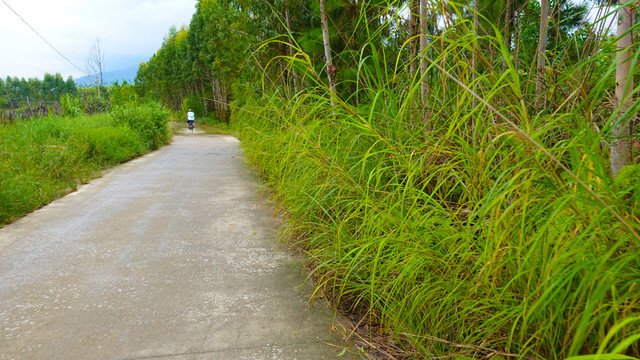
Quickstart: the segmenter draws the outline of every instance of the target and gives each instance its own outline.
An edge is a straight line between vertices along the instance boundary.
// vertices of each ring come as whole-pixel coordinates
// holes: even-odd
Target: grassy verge
[[[0,127],[0,227],[47,203],[76,189],[79,183],[85,182],[96,176],[104,169],[154,150],[167,143],[170,138],[166,123],[168,114],[160,105],[151,104],[137,107],[129,106],[117,107],[110,113],[90,116],[38,118]]]
[[[623,223],[587,191],[557,171],[540,152],[531,149],[516,137],[494,129],[482,136],[487,139],[474,147],[470,139],[446,132],[399,137],[380,119],[357,118],[339,110],[334,119],[329,112],[318,112],[318,108],[304,108],[302,119],[265,114],[276,121],[248,118],[241,137],[245,154],[273,191],[287,222],[282,234],[285,241],[294,242],[306,250],[317,282],[317,293],[330,293],[341,307],[364,317],[361,326],[387,332],[407,346],[397,353],[417,358],[472,356],[500,356],[541,359],[563,359],[573,355],[616,352],[638,355],[640,330],[640,271],[639,241],[627,225],[638,231],[637,205],[625,196],[629,188],[622,190],[597,171],[603,164],[579,159],[577,172],[628,221]],[[576,140],[568,149],[563,144],[553,152],[571,152],[586,143]]]
[[[640,276],[639,165],[629,166],[614,180],[609,173],[607,144],[611,138],[611,123],[618,121],[607,100],[611,85],[603,74],[593,72],[588,58],[548,86],[565,95],[550,100],[542,111],[534,109],[534,82],[511,63],[494,62],[471,76],[467,49],[477,38],[464,21],[431,43],[443,45],[429,69],[428,103],[420,102],[420,79],[401,76],[409,69],[388,66],[400,63],[379,53],[360,60],[358,104],[334,96],[331,104],[322,85],[289,100],[278,95],[263,98],[233,114],[233,120],[242,124],[241,140],[247,158],[271,188],[287,221],[282,236],[307,250],[319,293],[328,293],[348,311],[362,315],[360,325],[374,332],[388,332],[399,344],[394,355],[418,358],[458,358],[579,359],[624,359],[640,356]],[[498,42],[492,45],[508,59],[504,44]]]

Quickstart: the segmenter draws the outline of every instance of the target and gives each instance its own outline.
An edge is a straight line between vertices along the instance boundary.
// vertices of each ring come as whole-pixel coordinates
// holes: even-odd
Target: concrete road
[[[67,196],[0,230],[0,359],[331,359],[339,353],[341,344],[331,330],[332,314],[324,304],[307,307],[308,294],[298,295],[305,278],[300,259],[278,248],[274,234],[275,222],[256,194],[256,185],[238,150],[238,140],[227,136],[188,135],[175,137],[173,144],[118,168]]]

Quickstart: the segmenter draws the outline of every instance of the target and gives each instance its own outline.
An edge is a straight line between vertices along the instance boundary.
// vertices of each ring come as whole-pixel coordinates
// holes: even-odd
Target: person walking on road
[[[190,108],[187,114],[187,121],[189,129],[193,129],[194,124],[195,120],[195,115],[194,113]]]

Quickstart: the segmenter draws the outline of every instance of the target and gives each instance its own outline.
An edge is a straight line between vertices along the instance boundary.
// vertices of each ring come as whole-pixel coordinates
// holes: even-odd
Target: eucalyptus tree
[[[629,111],[633,103],[633,47],[634,39],[633,34],[634,12],[634,8],[628,4],[620,5],[618,10],[617,39],[616,76],[615,99],[618,116],[613,120],[612,127],[613,128],[612,135],[613,139],[610,148],[610,154],[611,172],[615,176],[621,168],[632,163],[632,157],[630,144],[631,126],[631,120],[632,115]]]
[[[535,105],[537,111],[539,107],[540,106],[543,88],[545,65],[545,53],[547,46],[547,29],[549,21],[549,0],[540,0],[541,8],[539,34],[539,38],[537,50],[537,61],[536,65],[537,69],[536,84],[536,101]]]
[[[42,100],[42,82],[37,78],[30,78],[27,82],[28,91],[28,95],[30,99],[35,100]],[[62,93],[68,93],[73,95],[76,90],[75,82],[72,87],[66,85],[62,91]]]
[[[420,0],[420,65],[421,87],[421,102],[424,109],[423,114],[423,121],[426,121],[426,109],[428,106],[428,84],[427,71],[428,65],[426,57],[428,56],[427,50],[428,44],[428,29],[429,25],[428,8],[428,0]]]
[[[75,82],[71,76],[68,76],[68,77],[65,83],[65,93],[69,94],[69,95],[73,96],[77,95],[77,86]]]
[[[190,107],[199,108],[199,112],[206,116],[208,115],[209,108],[207,99],[213,96],[209,86],[211,82],[211,73],[209,70],[209,65],[212,60],[211,55],[206,50],[206,45],[208,41],[207,35],[205,34],[207,19],[204,18],[202,7],[208,5],[207,2],[199,1],[196,5],[196,11],[193,15],[190,24],[187,39],[188,46],[185,61],[191,66],[190,74],[191,80],[196,89],[196,93],[190,96],[197,97],[201,105],[190,104]]]
[[[333,64],[332,57],[329,35],[328,22],[326,6],[326,0],[320,0],[320,17],[322,26],[323,44],[325,56],[326,66],[326,71],[328,79],[329,89],[333,97],[336,93],[335,86],[335,81],[334,79],[336,70]],[[332,101],[332,106],[333,104],[333,98]]]
[[[418,63],[416,60],[418,56],[419,46],[419,42],[418,38],[419,32],[419,20],[420,4],[419,0],[409,0],[409,20],[407,24],[409,41],[409,61],[410,63],[409,68],[411,76],[416,74],[418,67]]]
[[[229,104],[232,99],[232,88],[235,81],[242,69],[242,65],[249,54],[250,43],[249,39],[251,35],[245,31],[250,21],[259,21],[259,19],[252,19],[249,13],[242,10],[244,6],[251,5],[228,0],[220,0],[216,1],[208,0],[202,2],[201,10],[205,19],[204,35],[206,39],[204,50],[208,55],[207,69],[210,75],[210,82],[213,98],[213,103],[218,120],[229,122]]]
[[[156,59],[159,63],[160,76],[158,79],[157,85],[161,96],[165,104],[174,109],[178,109],[181,103],[175,88],[178,84],[178,77],[175,70],[174,64],[179,55],[176,50],[176,42],[178,31],[175,27],[172,27],[163,42],[162,47],[158,50]]]
[[[41,88],[43,100],[50,101],[58,101],[65,92],[67,87],[65,82],[62,77],[59,73],[54,74],[46,73],[42,82]],[[25,86],[26,88],[26,81]]]

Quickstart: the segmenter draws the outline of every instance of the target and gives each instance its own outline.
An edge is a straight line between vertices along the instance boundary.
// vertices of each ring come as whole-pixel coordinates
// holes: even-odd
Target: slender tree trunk
[[[98,96],[98,98],[102,98],[101,93],[101,84],[100,79],[97,75],[96,78],[96,84]]]
[[[427,94],[428,90],[428,86],[427,71],[428,65],[426,60],[427,54],[428,40],[427,36],[428,32],[428,21],[427,0],[420,0],[420,30],[421,34],[420,39],[420,53],[421,59],[420,63],[421,87],[421,99],[425,114],[428,103]]]
[[[218,78],[216,81],[216,89],[217,95],[216,97],[218,101],[219,106],[218,117],[221,121],[228,122],[226,118],[225,103],[224,104],[225,98],[221,82]]]
[[[476,84],[478,71],[477,60],[477,54],[479,50],[477,45],[479,40],[479,7],[478,0],[473,0],[474,3],[473,8],[473,25],[476,38],[476,42],[474,44],[472,58],[472,77],[473,87],[474,89]],[[476,130],[475,132],[476,125],[475,116],[471,116],[471,125],[472,137],[474,145],[476,144]],[[472,105],[472,109],[476,108],[478,104],[478,100],[473,96]]]
[[[478,70],[477,67],[477,57],[478,49],[476,45],[479,37],[479,9],[478,0],[474,0],[473,13],[473,24],[474,30],[476,37],[476,42],[473,49],[474,53],[472,55],[472,68],[474,72],[473,75],[473,79],[475,82]]]
[[[214,111],[216,115],[217,120],[221,122],[220,115],[220,106],[218,98],[217,83],[218,80],[212,77],[211,82],[212,95]]]
[[[632,94],[633,86],[632,61],[633,53],[633,34],[631,30],[633,26],[633,10],[629,5],[621,7],[618,11],[618,25],[617,30],[618,36],[617,45],[618,53],[616,61],[617,65],[616,78],[616,106],[619,110],[618,118],[614,120],[612,135],[613,139],[610,150],[611,173],[615,176],[620,169],[625,166],[631,164],[632,158],[629,137],[631,134],[631,119],[623,120],[627,113],[633,102]]]
[[[289,78],[289,73],[285,59],[283,58],[287,53],[287,49],[283,49],[283,46],[287,48],[289,47],[285,45],[280,43],[276,44],[277,48],[278,59],[277,61],[279,65],[280,69],[280,74],[281,74],[280,78],[287,98],[291,98],[291,88]]]
[[[219,95],[219,96],[221,103],[221,117],[226,124],[228,125],[230,121],[230,118],[228,108],[228,94],[226,86],[220,81],[218,81]]]
[[[556,3],[552,12],[556,17],[556,24],[560,24],[561,20],[562,13],[562,9],[557,2]],[[561,39],[560,26],[556,26],[555,47],[559,47],[558,46],[561,41]]]
[[[224,98],[221,83],[219,79],[216,79],[215,84],[216,90],[216,94],[215,98],[217,101],[218,106],[217,111],[217,116],[220,121],[226,122],[225,112],[224,105]]]
[[[418,14],[420,11],[420,5],[419,0],[411,0],[410,9],[410,16],[408,25],[409,29],[409,37],[413,39],[409,41],[410,59],[410,73],[412,77],[417,73],[418,67],[418,63],[416,59],[418,55],[419,44],[419,40],[415,38],[419,33],[419,18]]]
[[[320,2],[321,24],[323,37],[323,41],[326,61],[326,71],[328,78],[328,82],[331,94],[332,94],[331,105],[335,106],[333,98],[336,95],[335,82],[334,78],[336,70],[332,62],[332,58],[329,35],[327,14],[326,7],[326,0],[319,0]]]
[[[201,95],[202,99],[204,116],[206,117],[208,115],[207,112],[207,106],[205,98],[205,86],[204,81],[200,81],[201,89]]]
[[[290,19],[289,4],[290,0],[286,0],[285,3],[285,23],[289,32],[292,34],[288,37],[288,41],[289,45],[287,48],[287,52],[291,62],[291,70],[294,93],[296,94],[300,92],[299,83],[299,78],[295,69],[295,63],[293,62],[294,52],[293,53],[294,43],[291,37],[293,32],[291,26]]]
[[[504,39],[506,45],[509,52],[511,48],[512,34],[512,26],[514,15],[514,0],[506,0],[505,16]],[[506,70],[508,66],[506,57],[503,61],[503,68]]]
[[[537,59],[536,94],[535,107],[538,112],[544,105],[543,96],[545,65],[546,61],[545,56],[546,46],[547,46],[549,15],[549,0],[541,0],[541,8],[539,41],[537,51]]]

